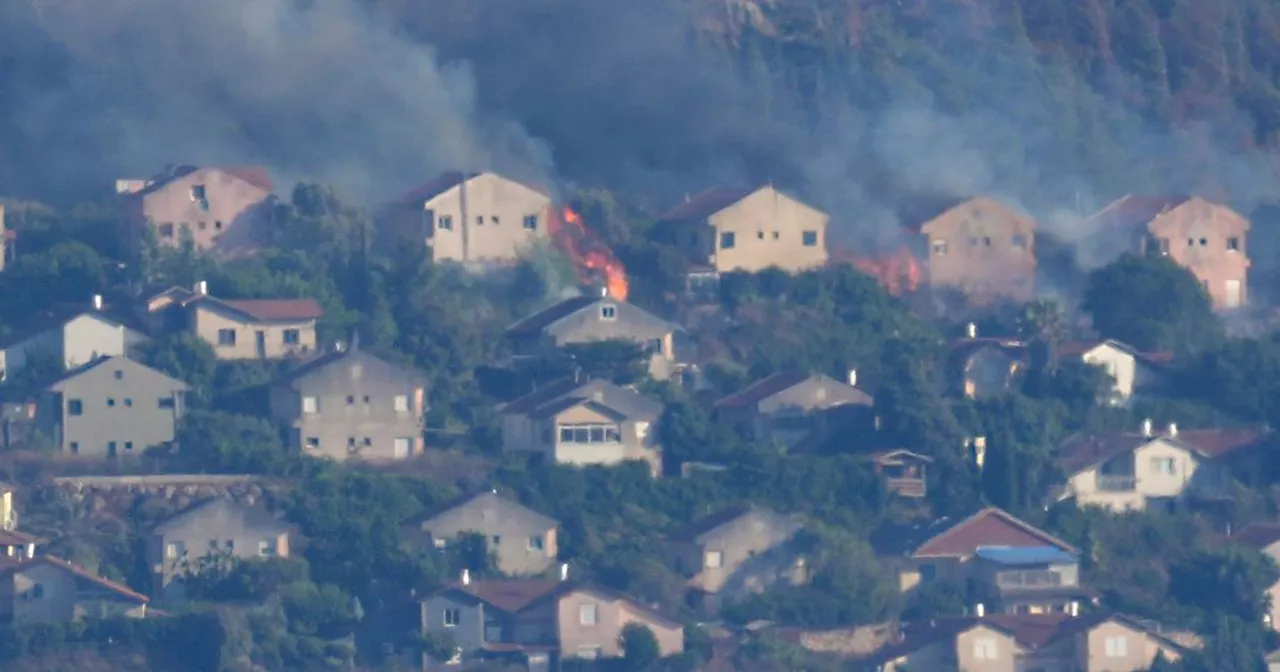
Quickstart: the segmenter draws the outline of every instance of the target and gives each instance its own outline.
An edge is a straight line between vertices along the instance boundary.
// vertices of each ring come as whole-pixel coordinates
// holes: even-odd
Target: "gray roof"
[[[659,318],[644,310],[631,304],[606,297],[579,296],[564,300],[519,320],[507,328],[507,333],[513,335],[534,335],[546,331],[565,319],[583,312],[597,310],[599,304],[608,304],[616,307],[616,322],[636,331],[663,333],[672,333],[681,329],[678,325]]]
[[[124,356],[103,356],[68,371],[45,387],[52,391],[61,391],[67,383],[78,377],[96,369],[112,365],[119,366],[123,369],[131,369],[143,371],[150,375],[167,380],[172,389],[187,391],[191,389],[189,385],[164,373]]]
[[[442,504],[421,523],[424,528],[447,515],[465,515],[474,510],[495,510],[498,517],[518,522],[533,529],[548,529],[557,527],[559,524],[557,520],[533,510],[513,500],[503,497],[491,490],[478,493],[465,495]]]
[[[246,527],[260,528],[280,533],[290,531],[288,524],[261,508],[246,506],[224,498],[213,498],[201,501],[182,509],[164,520],[154,528],[154,532],[162,534],[167,531],[182,527],[198,516],[208,513],[216,512],[220,517],[231,518],[242,517]]]
[[[776,512],[771,509],[748,504],[741,504],[731,506],[694,521],[675,531],[668,537],[671,541],[687,543],[699,543],[716,531],[746,516],[756,516],[769,523],[789,528],[793,531],[798,530],[800,526],[798,522],[790,517]]]
[[[387,380],[402,380],[407,383],[425,383],[424,375],[409,367],[389,363],[359,348],[354,344],[345,351],[335,351],[324,354],[305,362],[282,375],[273,382],[274,385],[285,386],[296,389],[311,376],[328,368],[343,363],[360,363],[368,375],[376,371],[379,378]]]
[[[513,401],[502,408],[503,414],[524,414],[533,417],[545,417],[582,402],[587,401],[613,411],[628,419],[656,421],[663,413],[663,405],[633,390],[602,380],[592,380],[582,383],[576,383],[571,379],[565,379],[551,384]]]

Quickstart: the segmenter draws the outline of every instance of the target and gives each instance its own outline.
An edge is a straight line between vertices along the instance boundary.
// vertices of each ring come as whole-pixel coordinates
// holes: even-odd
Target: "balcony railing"
[[[1037,570],[1027,570],[1025,571],[1011,571],[998,573],[996,579],[997,585],[1003,588],[1046,588],[1063,586],[1063,576],[1057,572]]]
[[[1099,475],[1097,478],[1097,486],[1099,491],[1108,492],[1131,492],[1135,490],[1136,486],[1136,478],[1131,475]]]

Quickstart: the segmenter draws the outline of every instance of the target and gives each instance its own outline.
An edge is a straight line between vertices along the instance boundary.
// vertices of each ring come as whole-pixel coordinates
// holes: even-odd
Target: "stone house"
[[[265,510],[240,504],[224,498],[213,498],[198,502],[167,517],[153,529],[146,543],[147,563],[154,580],[154,592],[169,597],[181,597],[183,592],[182,576],[200,571],[201,562],[220,563],[232,559],[286,557],[290,555],[290,529],[288,525]]]
[[[31,361],[47,358],[57,363],[62,370],[69,370],[103,356],[136,355],[139,347],[150,339],[127,317],[116,314],[105,307],[101,296],[95,295],[90,303],[80,306],[64,306],[36,316],[0,343],[0,381],[25,368]]]
[[[980,305],[1003,301],[1022,303],[1035,298],[1036,267],[1035,246],[1036,223],[1032,218],[1010,206],[988,197],[975,197],[959,201],[946,201],[941,207],[918,219],[920,233],[926,238],[928,281],[932,289],[950,289],[960,292],[973,304]]]
[[[146,618],[149,599],[126,586],[101,578],[76,565],[47,554],[15,562],[0,562],[0,624],[67,623],[87,618],[109,618],[113,617]]]
[[[237,254],[256,249],[261,243],[263,227],[270,223],[273,185],[267,170],[260,167],[199,167],[184,165],[170,168],[149,180],[117,180],[116,189],[122,200],[125,218],[123,249],[138,252],[145,229],[150,229],[156,241],[162,246],[177,247],[188,235],[195,248],[221,254]]]
[[[230,300],[218,299],[208,294],[207,284],[202,280],[191,290],[175,286],[148,299],[142,307],[142,312],[153,333],[170,333],[188,330],[211,345],[217,357],[223,360],[278,359],[318,352],[317,322],[324,312],[314,299],[270,299]]]
[[[444,549],[460,536],[471,533],[482,536],[488,552],[496,556],[498,570],[506,576],[537,575],[553,566],[557,556],[559,522],[507,498],[499,496],[496,491],[486,491],[465,496],[444,504],[420,523],[415,535],[425,548]]]
[[[373,460],[405,459],[423,453],[423,426],[426,404],[424,376],[410,368],[392,364],[374,356],[353,343],[350,347],[320,356],[294,368],[269,386],[270,417],[284,430],[286,446],[314,456],[320,456],[341,461],[350,458]]]
[[[720,420],[737,428],[739,432],[755,441],[794,447],[803,443],[818,444],[834,432],[873,431],[872,412],[874,401],[870,395],[855,387],[856,375],[850,371],[849,382],[841,382],[822,374],[782,372],[764,378],[735,393],[716,401],[715,408]]]

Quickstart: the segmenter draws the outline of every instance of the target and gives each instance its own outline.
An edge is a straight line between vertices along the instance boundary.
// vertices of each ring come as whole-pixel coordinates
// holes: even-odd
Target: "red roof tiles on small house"
[[[216,300],[232,309],[261,321],[279,321],[317,319],[323,316],[323,310],[315,299],[261,299],[259,300]]]
[[[976,513],[923,543],[912,553],[912,557],[967,557],[973,555],[980,546],[1036,547],[1050,545],[1077,555],[1078,549],[998,508],[989,507]]]
[[[1192,448],[1201,455],[1211,459],[1221,457],[1243,448],[1257,445],[1270,437],[1270,431],[1258,429],[1191,429],[1187,430],[1179,430],[1174,440]]]
[[[512,613],[519,611],[535,601],[565,587],[565,582],[554,580],[514,579],[512,580],[474,581],[468,584],[454,584],[453,589],[469,595],[505,612]]]

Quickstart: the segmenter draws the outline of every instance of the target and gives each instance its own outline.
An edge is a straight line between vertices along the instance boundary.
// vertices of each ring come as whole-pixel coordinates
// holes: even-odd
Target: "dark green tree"
[[[1213,311],[1209,297],[1204,288],[1189,271],[1167,258],[1160,256],[1138,256],[1127,254],[1116,261],[1090,273],[1082,306],[1092,317],[1094,328],[1104,336],[1117,339],[1141,350],[1156,351],[1194,352],[1217,344],[1223,336],[1223,328]]]
[[[624,652],[623,663],[623,668],[630,672],[649,672],[657,667],[661,659],[660,647],[656,638],[652,631],[642,624],[633,622],[625,625],[620,634],[618,643]]]

